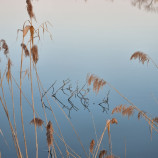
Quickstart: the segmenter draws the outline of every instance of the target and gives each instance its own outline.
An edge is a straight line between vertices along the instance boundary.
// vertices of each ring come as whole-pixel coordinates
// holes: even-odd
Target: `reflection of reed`
[[[63,82],[61,86],[55,90],[56,82],[56,81],[46,90],[42,96],[42,99],[51,89],[52,91],[52,97],[62,105],[62,108],[68,110],[68,115],[70,119],[71,117],[71,111],[73,110],[78,111],[79,109],[73,102],[74,99],[79,99],[80,102],[83,107],[90,112],[89,105],[90,98],[89,100],[88,95],[90,93],[90,89],[85,87],[87,86],[87,83],[82,86],[79,88],[78,82],[75,88],[73,88],[71,84],[69,79],[65,80],[63,80]],[[97,104],[104,110],[102,111],[107,113],[109,110],[109,97],[110,91],[109,91],[104,99]],[[68,103],[70,103],[67,105],[63,100],[62,102],[61,97],[58,97],[58,93],[60,96],[60,91],[65,96]],[[44,103],[43,104],[45,107],[46,108],[50,110],[48,106]],[[106,106],[107,104],[107,108]]]
[[[138,7],[139,9],[143,8],[147,11],[152,11],[157,12],[158,10],[158,1],[156,0],[132,0],[132,5]]]
[[[158,10],[158,1],[156,0],[131,0],[131,4],[134,6],[140,8],[138,9],[142,9],[142,8],[146,10],[146,11],[153,12],[157,12]],[[85,0],[86,3],[88,0]],[[115,0],[111,0],[112,2]]]

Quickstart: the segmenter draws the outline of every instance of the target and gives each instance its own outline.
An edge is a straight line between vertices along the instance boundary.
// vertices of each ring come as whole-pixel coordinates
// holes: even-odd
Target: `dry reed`
[[[7,67],[8,65],[8,70],[6,74],[7,80],[9,85],[9,80],[11,80],[11,62],[10,58],[8,58],[8,62]]]
[[[32,45],[31,51],[32,57],[35,64],[37,63],[39,57],[38,54],[38,48],[35,44],[33,47]]]
[[[145,62],[149,63],[149,59],[147,55],[148,54],[146,54],[142,52],[138,51],[136,52],[131,56],[130,60],[134,59],[138,59],[143,65]]]
[[[109,143],[109,144],[111,151],[112,154],[112,147],[111,142],[110,129],[110,125],[113,124],[117,124],[118,123],[116,119],[114,118],[110,120],[107,120],[106,125],[102,134],[99,140],[95,149],[96,153],[95,151],[95,158],[96,158],[100,147],[100,145],[102,141],[104,134],[106,130],[107,129],[108,129]]]
[[[24,51],[25,57],[29,56],[29,52],[26,45],[23,43],[22,42],[21,47],[22,47]]]
[[[89,86],[93,83],[93,91],[97,94],[99,92],[100,88],[104,88],[102,87],[107,83],[102,79],[101,79],[98,77],[92,74],[93,75],[87,75],[87,82]]]
[[[46,128],[47,132],[46,134],[47,138],[47,142],[49,149],[52,144],[53,146],[53,131],[54,133],[53,127],[51,121],[49,121]]]
[[[99,158],[104,158],[107,153],[107,151],[105,150],[101,150],[99,154]]]
[[[1,39],[0,42],[0,50],[3,49],[4,49],[4,55],[7,55],[9,53],[9,49],[7,44],[5,40],[3,39]]]
[[[35,14],[33,12],[33,7],[31,3],[31,0],[26,0],[27,6],[27,11],[31,19],[34,18],[35,20]]]
[[[158,123],[158,117],[156,117],[152,119],[154,122]]]
[[[22,72],[23,58],[23,50],[24,50],[22,46],[21,60],[20,71],[20,105],[21,119],[22,126],[23,132],[24,142],[25,146],[26,158],[28,158],[27,146],[25,134],[25,130],[24,126],[23,117],[22,102]],[[24,44],[24,36],[23,34],[23,39],[22,44]]]
[[[17,154],[17,156],[18,158],[22,158],[22,156],[20,148],[18,141],[18,139],[13,127],[11,122],[10,119],[7,107],[5,100],[4,95],[2,84],[1,85],[3,96],[4,102],[4,104],[2,99],[0,95],[0,100],[6,115],[10,126],[13,139]]]
[[[30,122],[30,124],[35,124],[39,127],[41,127],[43,125],[44,121],[39,118],[35,118],[35,122],[33,118]]]
[[[93,155],[93,151],[95,143],[94,139],[93,139],[90,144],[90,151]]]
[[[5,143],[8,147],[9,149],[9,146],[6,139],[5,138],[5,137],[1,129],[0,130],[0,134],[1,134],[3,138]]]
[[[145,114],[147,113],[143,111],[140,111],[138,114],[138,119],[139,121],[141,117]]]
[[[135,108],[133,106],[125,107],[127,106],[120,104],[122,105],[120,105],[116,107],[112,110],[112,114],[117,113],[122,113],[123,116],[128,116],[128,119],[132,114],[133,116],[134,110]]]
[[[118,124],[118,122],[116,118],[112,118],[111,123],[112,124]]]

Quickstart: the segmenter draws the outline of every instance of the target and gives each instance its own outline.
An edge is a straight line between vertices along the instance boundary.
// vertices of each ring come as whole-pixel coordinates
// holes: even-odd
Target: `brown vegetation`
[[[26,45],[23,43],[22,42],[21,47],[22,47],[24,51],[25,57],[29,56],[29,52]]]
[[[102,88],[105,84],[106,86],[106,82],[102,79],[101,79],[96,76],[92,74],[93,75],[88,75],[87,78],[87,82],[89,86],[93,83],[93,91],[97,93],[96,94],[99,92],[100,88]]]
[[[134,110],[135,108],[133,106],[125,107],[127,106],[120,104],[122,105],[120,105],[116,107],[112,110],[112,114],[117,113],[122,113],[123,116],[128,116],[128,119],[132,114],[133,116]]]
[[[107,153],[107,151],[105,150],[101,150],[99,154],[99,158],[104,158]]]
[[[93,151],[95,144],[95,143],[94,139],[93,139],[90,144],[90,151],[93,155]]]
[[[143,65],[145,62],[149,63],[149,59],[147,55],[148,54],[146,54],[142,52],[138,51],[136,52],[131,56],[130,60],[134,59],[138,59]]]
[[[49,148],[52,144],[53,146],[53,131],[54,133],[53,127],[51,121],[49,121],[46,128],[47,132],[46,134],[47,138],[47,143]]]
[[[33,60],[36,65],[37,62],[39,57],[38,56],[38,47],[35,45],[33,45],[31,49],[31,52]]]
[[[35,118],[35,122],[33,118],[30,122],[30,124],[35,124],[39,127],[43,125],[44,121],[39,118]]]
[[[3,39],[1,39],[0,42],[0,52],[3,48],[4,52],[4,53],[6,56],[9,52],[9,49],[7,44],[5,40]]]

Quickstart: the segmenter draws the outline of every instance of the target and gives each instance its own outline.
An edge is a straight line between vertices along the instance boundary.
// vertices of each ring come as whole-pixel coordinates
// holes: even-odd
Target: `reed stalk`
[[[14,126],[16,135],[17,135],[17,131],[15,117],[15,111],[14,104],[13,91],[12,79],[12,75],[10,78],[11,84],[11,92],[12,100],[13,108],[13,112]]]
[[[21,59],[20,74],[20,103],[21,117],[22,126],[23,132],[24,142],[25,146],[26,158],[28,158],[27,144],[26,141],[25,132],[23,118],[22,102],[22,71],[23,57],[24,56],[23,51],[23,46],[22,48]],[[24,36],[23,39],[22,44],[24,44]]]
[[[107,128],[107,125],[106,125],[100,138],[96,147],[96,149],[95,158],[96,158],[101,144],[102,140],[104,136],[104,134]]]
[[[10,126],[13,139],[15,147],[17,152],[17,156],[18,158],[22,158],[21,150],[20,149],[17,136],[15,132],[11,122],[10,119],[7,107],[8,106],[4,105],[5,103],[6,105],[5,100],[3,104],[3,101],[1,97],[0,95],[0,100],[6,115]]]
[[[32,66],[31,62],[32,64],[31,53],[31,41],[30,44],[30,73],[31,87],[32,101],[32,107],[33,111],[34,123],[35,121],[35,113],[34,104],[33,91],[32,77],[32,71],[31,64]],[[35,132],[36,146],[36,158],[38,158],[38,147],[37,134],[36,123],[35,125]],[[31,22],[32,24],[32,21]],[[30,39],[31,39],[31,38],[30,37]]]

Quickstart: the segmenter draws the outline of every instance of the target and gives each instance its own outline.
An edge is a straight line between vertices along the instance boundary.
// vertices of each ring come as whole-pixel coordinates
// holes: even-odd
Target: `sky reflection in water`
[[[158,74],[157,70],[151,63],[142,65],[137,61],[130,61],[130,56],[136,51],[142,51],[146,53],[157,62],[158,56],[157,52],[158,30],[158,13],[146,11],[144,3],[140,9],[131,5],[131,1],[104,1],[88,0],[88,2],[71,0],[66,1],[62,0],[58,1],[47,0],[47,1],[40,0],[38,1],[33,1],[37,22],[35,26],[47,20],[51,21],[53,25],[50,29],[53,35],[53,40],[51,41],[48,35],[42,37],[38,44],[39,50],[39,60],[37,66],[40,78],[45,88],[49,88],[56,80],[55,86],[57,90],[63,83],[63,80],[70,79],[69,83],[66,88],[72,87],[74,92],[78,84],[80,90],[86,82],[87,73],[95,74],[113,85],[136,105],[141,109],[150,113],[154,116],[157,116],[158,106],[154,98],[158,98],[158,85],[157,87]],[[91,117],[90,112],[93,113],[98,137],[100,136],[106,124],[106,120],[114,117],[118,119],[118,124],[111,127],[112,148],[114,154],[122,158],[125,154],[125,142],[126,144],[126,156],[129,158],[142,158],[157,157],[158,153],[157,149],[158,141],[156,132],[153,132],[152,140],[151,142],[149,127],[146,122],[142,119],[138,121],[136,113],[129,119],[118,114],[111,115],[111,111],[115,106],[126,103],[117,93],[110,89],[107,85],[103,87],[97,95],[93,91],[93,87],[84,86],[90,89],[90,93],[86,96],[89,100],[89,112],[82,104],[79,98],[74,96],[71,101],[78,108],[71,110],[71,120],[75,127],[87,151],[89,150],[90,141],[95,138],[95,134]],[[6,40],[9,46],[11,58],[13,62],[12,72],[19,81],[21,50],[20,46],[21,34],[16,42],[17,29],[22,27],[24,21],[28,19],[25,1],[15,0],[16,1],[0,0],[0,16],[1,22],[0,37]],[[84,158],[84,153],[72,129],[58,107],[54,103],[51,99],[50,99],[65,139],[72,148]],[[9,128],[4,111],[0,107],[0,128],[2,129],[10,147],[8,149],[0,134],[0,150],[3,157],[16,157],[16,153]],[[23,98],[23,107],[26,133],[29,155],[35,158],[34,130],[33,126],[28,123],[33,119],[32,110]],[[14,96],[17,126],[18,124],[18,136],[20,141],[20,145],[24,147],[19,106],[19,92],[14,82],[14,87],[15,91]],[[45,129],[41,130],[39,127],[38,132],[39,157],[47,157],[47,145],[45,133]],[[37,110],[44,121],[44,116],[37,87],[36,80],[33,79],[35,104]],[[68,97],[60,90],[58,94],[59,100],[67,106],[71,107],[71,103],[67,100],[71,96],[67,88]],[[109,111],[103,112],[103,108],[99,105],[107,96],[109,89]],[[27,78],[23,84],[23,88],[27,97],[31,100],[30,91]],[[109,150],[108,141],[108,135],[106,131],[101,149]],[[12,111],[11,100],[6,90],[7,101],[10,106],[9,111],[12,117]],[[55,124],[51,113],[47,108],[48,118]],[[65,149],[62,143],[58,142],[61,149]],[[69,110],[64,107],[65,114],[69,114]],[[26,60],[23,67],[27,68],[28,61]],[[53,88],[48,93],[52,95]],[[3,86],[8,89],[7,83]],[[3,61],[0,64],[3,68]],[[57,127],[53,128],[58,132]],[[23,156],[25,152],[22,148]]]

